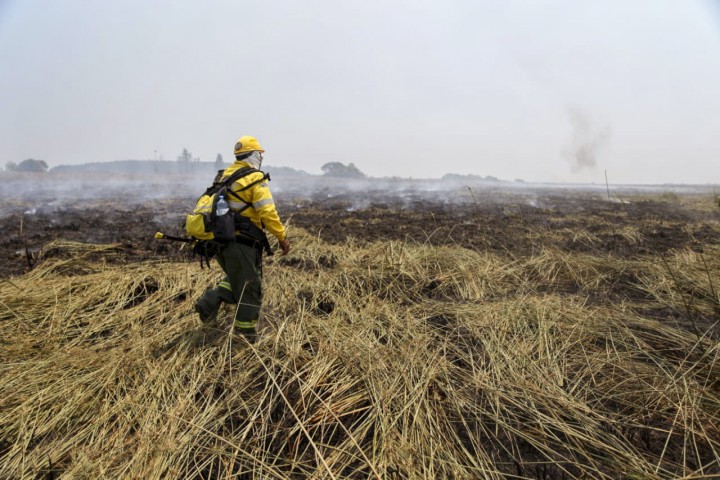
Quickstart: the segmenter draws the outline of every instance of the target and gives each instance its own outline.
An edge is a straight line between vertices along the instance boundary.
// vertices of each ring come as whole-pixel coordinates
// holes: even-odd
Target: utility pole
[[[605,170],[605,176],[607,192],[608,201],[610,201],[610,195],[608,179],[607,174],[607,170]]]

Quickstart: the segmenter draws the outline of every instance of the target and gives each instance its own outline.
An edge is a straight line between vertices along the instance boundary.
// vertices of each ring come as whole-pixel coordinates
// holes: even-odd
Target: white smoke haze
[[[441,205],[461,205],[520,204],[541,208],[548,206],[547,197],[554,195],[572,196],[592,194],[601,199],[606,199],[606,184],[559,184],[498,181],[381,178],[343,179],[309,175],[298,177],[274,176],[269,186],[280,208],[335,205],[352,212],[377,206],[399,209],[421,209],[428,204]],[[180,219],[193,208],[195,201],[213,181],[213,172],[168,175],[73,173],[64,172],[30,173],[0,172],[0,216],[15,214],[31,215],[69,209],[106,208],[109,216],[130,210],[139,205],[153,206],[163,217],[175,215]],[[679,185],[610,185],[613,195],[661,192],[694,193],[713,193],[713,186]]]
[[[572,129],[570,142],[563,150],[563,156],[570,164],[571,173],[576,174],[586,170],[592,170],[597,167],[599,158],[609,147],[611,136],[611,129],[609,125],[600,126],[592,119],[588,113],[577,108],[568,108],[567,113]]]

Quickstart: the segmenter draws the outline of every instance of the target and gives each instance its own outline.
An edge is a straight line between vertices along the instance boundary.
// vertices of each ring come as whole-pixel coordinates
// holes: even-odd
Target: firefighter
[[[216,316],[222,302],[237,304],[235,319],[235,332],[243,335],[252,343],[255,339],[262,298],[262,261],[263,243],[267,243],[263,229],[265,229],[278,239],[283,256],[290,252],[290,243],[286,237],[285,229],[281,222],[268,186],[267,180],[263,180],[263,173],[258,171],[242,177],[230,186],[229,207],[238,213],[235,217],[247,223],[247,229],[237,224],[235,240],[220,246],[216,257],[225,274],[224,279],[214,288],[208,289],[195,304],[195,309],[203,322],[212,321]],[[236,142],[234,150],[236,161],[224,171],[222,178],[227,178],[239,169],[250,167],[260,170],[264,151],[257,140],[250,136],[243,136]],[[248,234],[250,228],[259,235]]]

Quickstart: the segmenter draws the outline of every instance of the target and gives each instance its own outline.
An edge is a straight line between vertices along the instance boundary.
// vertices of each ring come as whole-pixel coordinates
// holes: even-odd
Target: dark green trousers
[[[237,304],[235,319],[235,328],[238,333],[249,334],[254,334],[259,317],[262,300],[262,263],[261,253],[257,248],[237,242],[230,242],[219,251],[216,257],[226,276],[215,288],[207,290],[200,300],[219,306],[221,302]]]

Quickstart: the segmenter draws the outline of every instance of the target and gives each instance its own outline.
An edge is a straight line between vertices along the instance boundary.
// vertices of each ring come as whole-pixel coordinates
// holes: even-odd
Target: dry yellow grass
[[[329,245],[298,230],[293,255],[266,261],[264,331],[255,346],[227,334],[225,326],[201,327],[192,312],[193,299],[222,274],[217,266],[210,273],[194,263],[151,262],[123,265],[111,262],[114,248],[57,242],[47,248],[45,261],[29,274],[0,283],[0,478],[201,478],[699,478],[720,473],[720,364],[717,331],[710,327],[719,314],[720,250],[708,248],[703,255],[686,251],[631,261],[545,249],[530,258],[511,260],[458,248],[440,248],[393,242]]]

